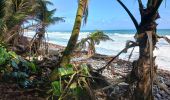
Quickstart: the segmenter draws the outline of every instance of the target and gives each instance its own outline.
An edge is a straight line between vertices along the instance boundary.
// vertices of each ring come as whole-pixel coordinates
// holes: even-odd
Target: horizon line
[[[131,30],[135,31],[137,29],[88,29],[86,30],[84,29],[79,31],[92,31],[96,30],[103,31],[118,31],[127,30]],[[49,31],[73,31],[71,30],[54,30],[48,29],[50,30],[46,29]],[[168,29],[164,28],[166,29],[163,28],[158,29],[156,30],[170,30],[168,27]]]

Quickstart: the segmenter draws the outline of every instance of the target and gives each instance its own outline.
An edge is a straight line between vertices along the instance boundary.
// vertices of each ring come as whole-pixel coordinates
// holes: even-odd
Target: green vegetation
[[[85,38],[81,39],[81,41],[77,43],[76,49],[77,48],[79,50],[85,49],[88,48],[88,54],[90,56],[94,55],[96,53],[95,49],[95,45],[99,45],[101,41],[103,41],[112,40],[113,41],[110,37],[109,39],[109,36],[105,34],[103,33],[105,32],[100,31],[96,31],[90,34],[90,35]],[[87,46],[88,44],[88,47]]]
[[[18,56],[15,52],[9,51],[8,52],[5,48],[1,47],[0,48],[0,67],[1,65],[0,69],[1,75],[3,77],[1,77],[4,81],[8,81],[9,83],[9,79],[12,83],[12,81],[16,82],[26,88],[27,87],[31,84],[31,80],[28,80],[28,78],[31,74],[36,73],[37,69],[34,63],[30,61],[28,61],[24,59],[20,56]]]
[[[112,40],[108,35],[101,31],[97,31],[93,32],[79,42],[78,39],[81,28],[82,22],[84,19],[84,24],[86,24],[88,15],[88,0],[78,0],[78,6],[74,26],[72,31],[71,36],[65,49],[59,56],[60,52],[56,55],[48,55],[48,43],[46,43],[46,39],[45,34],[48,26],[57,22],[65,22],[64,17],[54,17],[55,9],[49,10],[48,6],[53,4],[48,0],[0,0],[0,82],[15,84],[19,85],[20,88],[27,90],[32,89],[40,96],[46,99],[53,100],[96,100],[96,94],[104,94],[106,99],[112,99],[117,96],[109,92],[117,91],[115,87],[121,81],[128,83],[127,95],[128,99],[139,100],[153,100],[153,85],[156,80],[157,73],[157,69],[155,63],[155,57],[153,56],[153,52],[156,46],[158,39],[163,38],[169,43],[170,41],[167,37],[158,36],[157,31],[157,26],[156,21],[159,17],[159,12],[158,10],[163,1],[164,0],[148,0],[145,7],[142,0],[138,0],[139,8],[141,19],[139,24],[134,16],[126,6],[121,0],[116,0],[123,8],[127,12],[135,26],[137,32],[135,36],[136,41],[128,41],[125,48],[116,56],[110,60],[109,56],[107,59],[101,58],[106,61],[111,60],[103,67],[102,65],[100,71],[95,69],[85,61],[75,62],[70,60],[77,55],[73,55],[76,50],[80,51],[83,56],[82,50],[87,49],[88,55],[93,57],[96,52],[95,45],[98,45],[101,41]],[[112,69],[108,67],[121,53],[127,51],[128,49],[137,46],[139,47],[139,60],[133,61],[131,73],[126,76],[120,74],[121,78],[111,80],[115,82],[105,82],[108,80],[101,73],[104,69],[111,70],[108,74],[112,73],[112,74],[116,75]],[[23,35],[26,29],[31,29],[37,30],[33,38],[29,40],[28,38]],[[166,88],[162,88],[168,93],[169,92]],[[124,95],[117,99],[123,99]],[[46,54],[42,54],[43,50]],[[34,21],[36,23],[30,23]],[[109,95],[106,93],[110,93]]]
[[[58,68],[58,73],[59,79],[51,83],[52,87],[52,89],[47,92],[53,96],[55,95],[56,96],[60,99],[58,100],[67,99],[65,100],[70,99],[78,99],[78,100],[82,98],[83,95],[84,97],[89,95],[89,98],[86,99],[90,99],[92,94],[89,93],[92,93],[92,89],[91,91],[88,81],[88,78],[90,74],[89,71],[88,67],[84,64],[83,64],[79,66],[68,65],[64,67],[66,68]]]
[[[82,21],[83,16],[84,16],[84,20],[86,23],[88,12],[88,0],[79,0],[79,1],[76,17],[74,24],[74,25],[71,36],[69,40],[65,50],[64,49],[63,55],[60,62],[59,66],[65,67],[64,66],[68,64],[69,64],[71,59],[71,55],[73,52],[76,46],[77,41],[80,31],[80,29]],[[50,77],[51,80],[55,80],[56,79],[57,69],[55,69],[52,73]]]

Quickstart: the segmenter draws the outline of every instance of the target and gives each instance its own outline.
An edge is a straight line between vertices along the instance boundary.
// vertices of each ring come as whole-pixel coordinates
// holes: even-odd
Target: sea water
[[[100,54],[104,54],[106,55],[113,56],[120,52],[125,46],[126,42],[129,40],[135,41],[134,36],[136,32],[135,30],[104,30],[105,34],[107,34],[110,38],[114,40],[115,41],[110,41],[100,42],[100,44],[95,46],[96,48],[96,52]],[[164,39],[160,39],[156,46],[157,46],[157,49],[154,50],[154,56],[158,56],[156,58],[156,64],[160,67],[158,68],[163,69],[170,70],[170,44],[167,43]],[[64,46],[66,46],[71,35],[71,31],[50,31],[48,32],[47,32],[46,36],[49,42],[52,43]],[[158,34],[164,36],[168,36],[166,37],[170,38],[170,29],[160,29],[162,30],[158,30]],[[138,59],[139,53],[139,49],[137,46],[134,50],[133,54],[130,60],[131,61]],[[78,39],[79,41],[83,38],[87,37],[92,31],[81,31]],[[119,58],[126,60],[128,60],[130,54],[132,50],[132,49],[133,48],[129,49],[127,53],[125,53],[121,54]],[[26,36],[31,37],[36,33],[33,32],[26,32]]]

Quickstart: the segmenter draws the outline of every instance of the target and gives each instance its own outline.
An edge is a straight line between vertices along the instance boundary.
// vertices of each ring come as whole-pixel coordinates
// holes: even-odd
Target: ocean
[[[104,54],[106,55],[113,56],[115,55],[119,52],[125,47],[126,41],[130,40],[134,40],[134,36],[136,32],[135,30],[104,30],[105,34],[106,34],[115,41],[110,41],[100,42],[100,44],[98,45],[96,45],[96,52],[100,54]],[[159,49],[155,49],[154,54],[154,56],[157,56],[156,60],[156,64],[157,64],[159,69],[161,69],[170,70],[170,44],[169,44],[164,40],[162,39],[161,38],[157,44],[157,48]],[[71,31],[49,31],[46,36],[48,37],[48,41],[51,43],[57,44],[59,45],[66,46],[71,34]],[[168,36],[166,37],[170,38],[170,29],[161,29],[157,31],[159,35]],[[138,59],[139,53],[139,49],[140,48],[136,47],[130,60],[131,61]],[[91,31],[81,31],[78,40],[82,40],[81,39],[86,37],[89,34],[95,31],[89,30]],[[119,58],[126,60],[128,60],[128,58],[132,49],[129,49],[127,53],[125,53],[121,54]],[[25,36],[32,37],[34,34],[34,32],[26,32]]]

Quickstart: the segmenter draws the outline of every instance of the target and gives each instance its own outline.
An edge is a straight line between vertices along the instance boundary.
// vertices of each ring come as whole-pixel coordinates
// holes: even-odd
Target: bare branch
[[[160,83],[157,78],[155,81],[155,85],[156,84],[168,94],[170,95],[170,91],[168,90],[166,85],[164,83]]]
[[[144,7],[143,8],[143,4],[141,0],[138,0],[139,7],[140,13],[142,16],[142,11]]]
[[[130,11],[123,3],[121,0],[117,0],[120,4],[125,10],[128,14],[133,22],[137,31],[139,32],[139,26],[137,21],[133,15]]]
[[[128,60],[129,62],[131,58],[134,50],[135,48],[134,46],[129,56]]]
[[[160,39],[161,38],[165,40],[166,42],[170,44],[170,39],[168,37],[164,36],[160,36],[156,35],[158,36],[156,37]]]
[[[154,7],[152,11],[152,13],[150,13],[150,16],[154,16],[157,12],[163,0],[158,0]],[[156,2],[156,1],[155,0],[155,2]]]
[[[139,45],[135,42],[133,41],[128,41],[126,44],[125,48],[122,50],[115,56],[103,67],[99,69],[97,69],[97,72],[101,72],[106,68],[118,57],[119,57],[119,55],[125,52],[127,52],[128,49]]]

